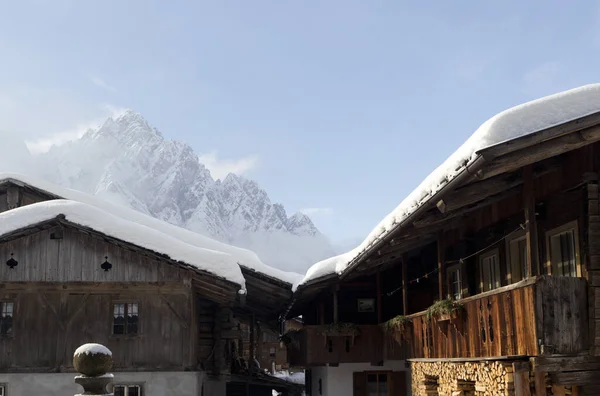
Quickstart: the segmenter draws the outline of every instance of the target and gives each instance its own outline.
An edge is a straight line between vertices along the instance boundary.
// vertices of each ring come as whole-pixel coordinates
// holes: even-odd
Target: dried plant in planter
[[[456,318],[462,313],[463,309],[463,305],[458,302],[454,300],[448,299],[437,301],[431,306],[427,309],[426,314],[427,319],[430,320],[434,317],[436,318],[438,322],[445,321]]]
[[[327,345],[327,341],[329,337],[351,337],[352,344],[354,346],[355,338],[360,335],[360,329],[357,325],[350,323],[333,323],[322,326],[321,334],[324,336],[325,345]]]
[[[280,338],[280,342],[284,344],[287,347],[294,347],[299,348],[299,341],[298,336],[300,331],[298,330],[289,330],[284,334],[279,337]]]
[[[411,331],[412,321],[404,315],[399,315],[381,324],[382,329],[386,334],[391,334],[395,341],[400,344],[404,341],[409,341],[411,336]]]
[[[357,325],[350,323],[334,323],[330,324],[324,325],[322,331],[322,335],[333,337],[339,337],[350,336],[354,337],[360,335],[360,329]]]

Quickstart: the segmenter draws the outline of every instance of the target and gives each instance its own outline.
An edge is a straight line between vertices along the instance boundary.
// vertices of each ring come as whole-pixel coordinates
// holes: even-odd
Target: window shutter
[[[367,396],[366,387],[366,380],[367,378],[366,373],[362,372],[354,372],[353,375],[353,396]]]
[[[407,372],[405,371],[401,371],[397,372],[391,372],[391,396],[403,396],[407,394],[407,380],[406,376]]]

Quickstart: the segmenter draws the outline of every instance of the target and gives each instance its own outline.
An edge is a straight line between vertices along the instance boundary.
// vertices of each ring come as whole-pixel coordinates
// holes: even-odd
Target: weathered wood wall
[[[411,315],[413,325],[412,356],[416,358],[466,358],[512,356],[535,356],[543,354],[578,354],[586,351],[588,347],[587,304],[587,280],[580,278],[542,276],[536,279],[530,279],[517,284],[488,292],[462,300],[464,311],[461,317],[451,322],[439,322],[434,318],[429,322],[424,313]]]
[[[48,200],[54,198],[32,189],[25,188],[24,186],[19,186],[11,184],[8,184],[3,187],[0,187],[0,213],[10,209]]]
[[[44,230],[7,242],[0,243],[0,279],[7,282],[132,282],[191,283],[190,271],[156,258],[109,243],[99,237],[86,234],[75,229],[64,228],[62,239],[51,239],[52,230]],[[17,266],[11,269],[5,263],[11,256],[19,262]],[[111,271],[105,271],[100,267],[106,258],[112,265]]]
[[[13,335],[0,337],[0,370],[4,372],[44,372],[71,369],[73,351],[82,344],[92,342],[104,344],[113,352],[115,370],[175,370],[194,369],[196,365],[196,353],[189,347],[190,339],[196,330],[193,326],[191,303],[192,291],[183,287],[179,291],[139,290],[134,286],[124,289],[115,283],[107,283],[97,287],[72,284],[64,284],[54,289],[29,287],[18,284],[4,284],[0,292],[0,299],[14,301]],[[113,335],[113,304],[119,302],[137,302],[139,306],[139,335]]]
[[[353,338],[348,336],[327,336],[323,335],[326,326],[305,326],[295,337],[295,341],[288,346],[288,358],[291,366],[302,367],[320,366],[328,364],[351,363],[361,362],[368,363],[379,363],[385,360],[404,360],[410,358],[410,343],[397,343],[390,334],[386,334],[379,325],[359,325],[360,333]]]

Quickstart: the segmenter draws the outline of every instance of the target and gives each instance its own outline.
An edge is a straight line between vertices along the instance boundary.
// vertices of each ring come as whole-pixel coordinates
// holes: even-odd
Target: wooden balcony
[[[357,336],[343,335],[324,335],[326,326],[305,326],[305,327],[295,335],[294,340],[288,346],[288,357],[291,367],[303,367],[322,366],[328,364],[351,363],[379,363],[385,360],[403,360],[409,358],[410,345],[406,343],[400,344],[384,333],[379,325],[363,325],[357,326],[358,330]]]
[[[534,356],[552,354],[575,354],[589,349],[588,338],[587,280],[580,278],[541,276],[527,279],[518,283],[460,300],[464,308],[462,315],[455,319],[447,321],[439,321],[433,318],[428,322],[425,312],[410,315],[413,325],[412,358],[467,358],[513,356]]]

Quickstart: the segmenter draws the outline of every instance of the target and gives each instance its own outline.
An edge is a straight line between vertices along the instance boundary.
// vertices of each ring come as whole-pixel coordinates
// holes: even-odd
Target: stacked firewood
[[[463,363],[445,362],[415,362],[411,364],[413,392],[414,396],[438,394],[442,396],[503,395],[514,395],[514,379],[512,366],[510,363],[497,361],[491,362],[467,362]]]

